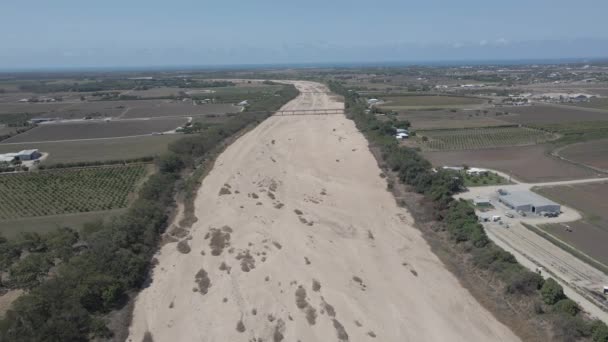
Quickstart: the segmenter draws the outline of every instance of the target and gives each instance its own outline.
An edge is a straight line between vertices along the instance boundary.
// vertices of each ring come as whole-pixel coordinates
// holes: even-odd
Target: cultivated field
[[[409,120],[413,128],[421,130],[430,129],[465,128],[473,128],[509,125],[512,123],[501,120],[501,116],[496,116],[495,113],[473,110],[459,110],[455,111],[445,110],[424,110],[422,111],[407,111],[399,113],[398,118],[404,120]]]
[[[606,110],[608,110],[608,98],[595,98],[588,101],[590,102],[585,102],[574,104],[573,105],[577,107],[590,108]]]
[[[565,186],[540,188],[536,191],[555,201],[576,209],[582,214],[583,219],[579,221],[568,223],[547,225],[542,228],[569,244],[573,246],[592,257],[608,265],[608,250],[606,247],[606,241],[608,241],[608,201],[606,201],[606,194],[608,194],[608,183],[595,183],[591,184],[584,184]],[[568,226],[573,231],[565,231]]]
[[[6,103],[0,104],[0,115],[5,114],[33,114],[29,116],[53,118],[74,119],[81,119],[87,117],[150,117],[173,116],[196,115],[214,113],[220,114],[228,112],[238,112],[242,107],[234,106],[230,103],[218,104],[207,104],[193,105],[192,101],[164,100],[119,100],[117,101],[102,101],[43,103]]]
[[[177,116],[197,116],[211,114],[215,114],[222,115],[226,113],[233,113],[240,112],[243,108],[230,104],[208,104],[194,105],[190,102],[169,102],[168,101],[158,103],[152,106],[146,106],[142,105],[136,106],[131,106],[122,113],[121,118],[133,118],[154,117]]]
[[[608,139],[606,139],[593,141],[571,145],[559,151],[559,155],[569,160],[586,165],[590,166],[594,168],[608,172]]]
[[[384,103],[379,106],[383,109],[390,110],[401,110],[423,108],[434,108],[459,107],[475,105],[480,105],[487,101],[477,98],[449,96],[419,96],[413,95],[411,96],[394,96],[382,97]]]
[[[509,115],[502,116],[501,119],[510,122],[527,125],[539,125],[565,123],[569,123],[585,121],[593,121],[608,120],[608,113],[606,112],[587,110],[572,106],[558,105],[550,105],[536,104],[531,106],[515,107],[505,107],[501,109],[507,111]]]
[[[0,219],[16,219],[20,218],[117,209],[126,207],[129,201],[129,197],[147,172],[148,166],[143,164],[136,165],[77,169],[63,169],[26,173],[0,174]]]
[[[511,175],[518,179],[528,182],[538,182],[590,178],[598,174],[589,169],[571,164],[548,155],[548,147],[544,145],[532,145],[519,147],[504,147],[487,149],[456,151],[448,151],[424,152],[423,155],[436,166],[455,166],[465,164],[472,167],[480,167],[498,170]]]
[[[519,146],[537,144],[542,143],[555,138],[553,134],[534,129],[519,127],[494,127],[490,128],[449,129],[422,131],[415,131],[423,148],[429,150],[458,150],[479,149],[504,146]]]
[[[165,135],[132,137],[95,140],[84,140],[76,142],[64,141],[66,142],[47,142],[4,144],[0,144],[0,153],[16,152],[27,149],[38,149],[42,152],[49,154],[48,158],[41,163],[43,164],[69,163],[114,160],[121,160],[138,158],[159,155],[167,151],[168,144],[184,137],[180,134],[169,134]]]
[[[147,120],[121,120],[105,122],[106,121],[85,121],[74,123],[58,123],[44,124],[28,131],[3,141],[2,144],[11,143],[34,142],[87,139],[110,138],[129,136],[146,135],[158,132],[164,132],[173,130],[187,122],[187,118],[158,118]]]

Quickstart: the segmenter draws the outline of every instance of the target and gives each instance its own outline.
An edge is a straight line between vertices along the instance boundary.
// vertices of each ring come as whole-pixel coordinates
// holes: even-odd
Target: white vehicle
[[[512,213],[508,212],[504,214],[506,215],[505,216],[509,218],[514,218],[514,215]]]
[[[501,221],[501,217],[497,215],[493,215],[495,216],[492,216],[492,222],[496,222]]]

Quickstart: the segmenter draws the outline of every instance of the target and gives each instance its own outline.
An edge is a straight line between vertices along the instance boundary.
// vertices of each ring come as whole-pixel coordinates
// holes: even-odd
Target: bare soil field
[[[222,115],[228,113],[233,113],[240,112],[242,108],[231,104],[212,104],[194,105],[190,102],[183,102],[179,101],[175,102],[164,101],[151,106],[144,104],[146,103],[131,105],[125,113],[120,117],[125,118],[160,117],[169,116],[195,116],[213,114]],[[147,101],[137,101],[140,102],[149,102]]]
[[[158,132],[164,132],[173,130],[187,122],[186,118],[157,118],[159,119],[141,120],[126,120],[103,122],[99,122],[57,123],[47,124],[41,125],[24,133],[15,136],[3,141],[2,144],[11,143],[54,141],[68,140],[87,139],[110,138],[128,136],[146,135]]]
[[[608,171],[608,139],[604,139],[570,145],[560,151],[559,150],[559,155],[565,158],[575,162],[590,166],[597,169]]]
[[[608,251],[606,248],[606,241],[608,241],[608,232],[598,227],[583,220],[567,223],[560,223],[540,225],[539,228],[552,235],[571,246],[603,264],[608,265]],[[569,232],[567,228],[571,230]]]
[[[456,151],[423,152],[423,155],[436,166],[456,166],[465,164],[472,167],[480,167],[498,170],[511,175],[517,179],[528,182],[537,182],[565,180],[595,177],[596,173],[586,168],[571,164],[548,155],[546,145],[533,145],[520,147],[504,147],[487,149]]]
[[[527,125],[534,125],[553,124],[573,122],[608,120],[608,112],[594,111],[577,108],[573,106],[559,106],[536,104],[531,106],[515,107],[505,107],[500,110],[508,111],[509,115],[502,116],[501,119],[510,122]]]
[[[405,208],[398,207],[365,140],[352,121],[341,115],[311,116],[270,117],[228,147],[217,159],[214,167],[203,181],[195,202],[195,213],[198,220],[180,240],[160,247],[150,284],[137,296],[128,341],[253,341],[396,341],[517,341],[517,337],[474,299],[433,253]],[[341,108],[343,103],[333,102],[327,94],[303,93],[283,108]],[[324,85],[307,82],[295,82],[300,91],[325,91]]]
[[[477,98],[449,96],[390,96],[388,97],[383,97],[384,103],[380,105],[381,108],[389,110],[396,110],[411,109],[429,107],[433,108],[434,107],[440,108],[445,107],[458,107],[474,105],[480,105],[487,101]]]
[[[459,110],[454,112],[447,110],[436,110],[430,111],[409,111],[401,112],[398,116],[399,119],[408,120],[414,129],[438,129],[461,128],[472,128],[509,125],[513,123],[500,120],[501,116],[496,116],[492,113],[486,113],[475,111],[465,111]]]
[[[115,117],[136,118],[149,117],[180,116],[210,114],[221,114],[240,111],[241,107],[235,106],[231,104],[206,104],[194,106],[191,101],[161,100],[125,100],[121,101],[101,101],[46,103],[10,103],[0,104],[0,115],[5,114],[28,113],[41,117],[69,119],[81,119],[87,117]]]
[[[99,161],[132,159],[159,155],[167,151],[168,145],[172,142],[183,137],[183,135],[175,134],[168,135],[148,136],[94,140],[84,140],[76,142],[67,141],[61,142],[40,142],[8,144],[0,144],[0,153],[16,152],[27,149],[38,149],[42,152],[50,154],[41,164],[69,163]]]
[[[608,249],[606,249],[606,241],[608,241],[608,203],[605,197],[608,192],[608,183],[594,183],[592,184],[583,184],[566,186],[548,187],[540,188],[536,191],[559,203],[566,205],[575,209],[583,215],[583,219],[575,222],[543,226],[544,229],[554,235],[594,258],[608,265]],[[572,231],[565,231],[568,226]]]

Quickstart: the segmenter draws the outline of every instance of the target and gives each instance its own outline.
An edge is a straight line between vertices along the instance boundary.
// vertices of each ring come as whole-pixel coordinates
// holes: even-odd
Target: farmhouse
[[[537,213],[547,212],[548,213],[560,213],[560,205],[544,197],[529,191],[507,192],[500,193],[499,201],[512,209],[517,211]]]

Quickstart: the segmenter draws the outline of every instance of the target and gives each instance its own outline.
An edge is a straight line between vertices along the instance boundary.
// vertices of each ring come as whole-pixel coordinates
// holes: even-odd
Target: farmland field
[[[608,173],[608,139],[603,139],[568,146],[559,152],[559,155],[567,159],[593,167],[602,170],[606,170]]]
[[[190,116],[212,114],[216,114],[221,115],[227,113],[235,113],[241,111],[242,107],[237,106],[230,104],[212,104],[192,105],[191,103],[177,102],[162,102],[151,106],[132,106],[122,114],[121,118],[135,118],[152,117],[175,116]]]
[[[549,198],[555,201],[576,209],[583,215],[583,219],[575,222],[560,224],[554,224],[541,226],[541,228],[580,250],[585,253],[604,263],[608,264],[608,249],[606,249],[605,244],[608,239],[608,202],[605,201],[605,196],[608,191],[608,183],[594,183],[590,184],[582,184],[566,186],[550,187],[546,187],[538,189],[536,191]],[[566,225],[571,228],[571,232],[566,231]]]
[[[528,145],[542,143],[555,138],[554,135],[538,130],[528,128],[516,127],[493,127],[487,128],[450,129],[421,131],[416,131],[417,137],[427,137],[427,141],[423,138],[419,140],[423,148],[430,150],[455,150],[478,149],[503,146],[515,146]]]
[[[536,104],[532,106],[502,108],[510,114],[502,117],[503,120],[515,123],[527,125],[539,125],[565,123],[569,123],[585,121],[593,121],[608,120],[608,112],[604,112],[584,109],[573,106],[557,105],[550,105]]]
[[[54,231],[61,227],[68,227],[79,231],[86,223],[94,222],[99,220],[104,221],[109,221],[114,217],[124,213],[126,209],[117,209],[101,211],[68,214],[47,216],[30,217],[6,220],[0,220],[0,234],[4,237],[9,238],[13,238],[24,232],[34,232],[42,234]]]
[[[464,111],[460,110],[456,111],[444,110],[425,110],[421,111],[408,111],[402,112],[398,115],[398,119],[407,120],[411,123],[413,128],[422,130],[427,129],[467,128],[471,128],[497,126],[511,125],[512,123],[501,120],[501,116],[497,116],[494,112],[472,111]]]
[[[606,110],[608,110],[608,98],[594,98],[589,101],[590,102],[585,102],[573,104],[572,105],[576,107],[591,108]]]
[[[103,122],[105,121],[96,121],[94,122],[86,121],[75,123],[58,123],[44,124],[28,131],[3,141],[2,144],[9,143],[34,142],[86,139],[111,138],[125,136],[147,135],[156,132],[164,132],[173,130],[187,122],[186,118],[158,118],[147,120],[126,120]]]
[[[554,158],[548,155],[548,147],[544,145],[530,145],[532,146],[507,147],[473,150],[423,152],[423,156],[430,161],[433,165],[438,167],[447,165],[452,166],[457,166],[465,164],[472,167],[482,167],[502,171],[523,181],[530,182],[538,182],[590,178],[598,175],[595,171]]]
[[[148,166],[143,164],[136,165],[75,169],[61,169],[28,173],[0,174],[0,219],[4,220],[21,218],[97,211],[124,208],[128,205],[130,196],[134,191],[147,172]]]
[[[49,153],[48,158],[43,161],[42,164],[70,163],[128,159],[132,159],[159,155],[167,151],[168,144],[183,137],[183,135],[177,134],[169,135],[147,136],[109,139],[95,140],[86,140],[75,142],[47,142],[8,144],[0,144],[0,153],[16,152],[21,150],[30,149],[38,149],[42,152]]]
[[[385,102],[379,106],[382,108],[389,110],[394,110],[411,109],[429,107],[435,107],[439,108],[444,107],[456,107],[472,105],[480,105],[487,101],[477,98],[449,96],[395,96],[381,97]]]

